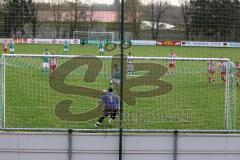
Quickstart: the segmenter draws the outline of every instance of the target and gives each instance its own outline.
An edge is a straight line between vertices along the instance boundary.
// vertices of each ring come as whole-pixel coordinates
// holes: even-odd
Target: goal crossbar
[[[3,54],[2,57],[25,57],[40,58],[44,56],[45,57],[49,57],[66,58],[91,58],[96,57],[100,59],[107,59],[118,58],[122,58],[119,56],[102,56],[84,55],[50,55],[32,54]],[[194,58],[178,57],[174,58],[166,57],[155,57],[151,56],[147,57],[139,56],[133,56],[132,58],[136,60],[168,60],[185,61],[211,61],[209,60],[216,61],[223,61],[230,62],[230,59],[226,58]]]
[[[73,31],[73,37],[74,39],[87,37],[89,39],[93,39],[91,38],[95,36],[93,35],[97,36],[95,35],[102,35],[100,34],[104,35],[107,35],[108,34],[112,41],[113,39],[114,41],[114,32],[103,32],[89,31]],[[78,34],[82,34],[82,35],[82,36],[78,37],[76,35]],[[86,35],[84,37],[83,35],[83,33],[84,34]]]

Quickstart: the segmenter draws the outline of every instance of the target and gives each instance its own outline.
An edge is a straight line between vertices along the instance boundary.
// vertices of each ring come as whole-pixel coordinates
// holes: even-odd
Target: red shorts
[[[169,67],[171,68],[176,66],[175,65],[174,63],[169,63]]]
[[[55,70],[56,69],[56,65],[50,65],[50,69]]]
[[[3,48],[3,52],[6,53],[7,53],[7,48]]]
[[[221,77],[225,77],[226,73],[227,72],[221,72]]]

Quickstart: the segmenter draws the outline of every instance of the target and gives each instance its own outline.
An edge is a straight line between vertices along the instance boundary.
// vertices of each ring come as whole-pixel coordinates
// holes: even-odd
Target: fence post
[[[123,89],[124,81],[123,83],[124,77],[123,79],[124,75],[123,76],[124,72],[124,0],[121,0],[121,21],[120,19],[121,23],[121,43],[120,47],[121,51],[121,70],[120,87],[120,118],[119,135],[119,160],[120,160],[124,159],[122,157],[123,152],[122,154],[122,147],[123,145],[122,143],[123,139],[122,141],[123,134],[122,136],[123,132],[123,123],[122,125],[123,121]]]
[[[178,130],[174,130],[174,135],[173,139],[174,137],[173,142],[174,147],[173,145],[174,148],[173,149],[173,160],[177,160],[177,156],[178,146]]]
[[[73,130],[72,129],[68,129],[68,160],[72,160],[72,136]]]

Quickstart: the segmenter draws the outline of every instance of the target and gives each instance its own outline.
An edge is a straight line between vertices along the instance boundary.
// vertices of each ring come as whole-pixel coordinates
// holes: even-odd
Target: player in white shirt
[[[235,76],[237,84],[237,88],[238,86],[238,82],[240,78],[240,62],[236,62],[235,69]]]
[[[215,66],[215,62],[211,60],[207,62],[208,71],[207,69],[208,73],[207,76],[208,74],[208,82],[211,83],[212,82],[213,84],[215,80],[215,76],[214,76],[216,68]]]
[[[173,75],[175,71],[176,67],[176,61],[173,59],[169,59],[168,66],[168,73]],[[176,55],[174,51],[172,50],[171,50],[168,56],[170,58],[176,58]]]
[[[134,69],[133,56],[132,57],[131,52],[128,53],[127,62],[127,69],[128,75],[133,74],[134,74]]]

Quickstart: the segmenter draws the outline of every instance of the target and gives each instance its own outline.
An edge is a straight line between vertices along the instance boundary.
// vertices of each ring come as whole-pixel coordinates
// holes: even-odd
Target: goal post
[[[98,40],[102,39],[105,40],[114,41],[115,39],[114,32],[102,32],[86,31],[73,31],[73,38],[76,39],[81,39],[94,40]]]
[[[5,66],[4,61],[5,63],[4,56],[1,56],[0,61],[0,73],[1,77],[0,78],[0,128],[4,128],[5,126]]]
[[[235,130],[237,126],[236,121],[236,107],[237,91],[237,87],[235,79],[234,69],[234,65],[232,62],[228,61],[226,63],[226,78],[225,101],[225,127],[223,128],[228,129]]]
[[[128,73],[129,65],[125,56],[124,67],[124,77],[123,81],[124,87],[123,99],[124,103],[124,114],[123,123],[125,129],[145,129],[149,130],[170,129],[199,130],[236,130],[236,90],[233,65],[229,59],[217,58],[179,58],[157,57],[133,57],[133,61],[134,73]],[[42,73],[42,59],[43,55],[31,54],[4,54],[1,60],[1,72],[4,77],[0,78],[1,82],[1,99],[0,117],[1,124],[5,121],[5,127],[10,128],[74,128],[87,129],[92,128],[94,124],[99,116],[97,105],[99,97],[103,94],[102,90],[107,88],[111,85],[114,89],[115,94],[119,95],[119,86],[110,84],[115,64],[120,65],[120,57],[116,56],[69,55],[45,55],[49,58],[57,58],[57,69],[54,76]],[[210,84],[208,83],[207,70],[207,62],[211,60],[217,64],[221,61],[226,62],[226,86],[222,80],[216,65],[215,82]],[[168,65],[173,59],[176,63],[176,69],[173,74],[168,74]],[[118,128],[119,122],[118,116],[111,127],[105,121],[101,128]]]

